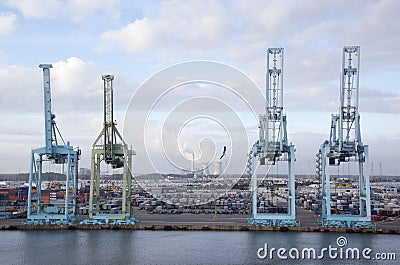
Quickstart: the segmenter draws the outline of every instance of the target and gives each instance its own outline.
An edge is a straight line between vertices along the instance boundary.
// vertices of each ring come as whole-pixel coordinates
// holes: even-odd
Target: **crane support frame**
[[[322,198],[322,213],[320,222],[323,226],[330,227],[371,227],[375,225],[371,222],[370,186],[369,179],[369,156],[368,145],[364,145],[361,139],[360,119],[359,108],[359,79],[360,57],[360,46],[346,46],[343,48],[342,61],[342,68],[340,84],[340,101],[339,114],[332,114],[330,136],[329,141],[325,141],[320,147],[318,159],[318,169],[321,180]],[[349,163],[353,160],[358,163],[357,172],[358,170],[359,214],[333,214],[331,210],[331,176],[328,171],[328,166],[338,166],[342,163]]]
[[[80,152],[79,148],[75,149],[68,143],[58,144],[57,134],[58,130],[55,120],[55,116],[51,110],[50,68],[52,68],[52,64],[42,64],[38,66],[42,68],[43,74],[45,127],[45,147],[34,149],[31,152],[29,178],[28,199],[27,220],[24,224],[68,224],[75,221],[77,204],[77,189],[78,167],[78,161],[80,158]],[[43,201],[42,194],[43,166],[44,162],[48,162],[56,164],[66,164],[67,166],[65,177],[64,201],[62,206],[50,205]],[[34,193],[34,184],[37,190]],[[63,140],[60,134],[61,141]]]
[[[271,226],[300,226],[299,221],[295,219],[295,180],[294,173],[295,149],[293,144],[288,144],[287,131],[287,121],[286,116],[283,112],[283,84],[284,48],[267,48],[267,55],[266,90],[266,113],[259,116],[259,139],[253,146],[249,156],[249,173],[251,177],[252,209],[252,218],[248,220],[248,225]],[[257,206],[258,200],[257,169],[258,165],[267,165],[272,166],[282,162],[287,163],[288,173],[288,180],[287,184],[288,192],[287,200],[288,204],[287,213],[260,213]]]
[[[136,155],[134,151],[130,149],[119,132],[113,119],[113,85],[114,75],[103,75],[102,78],[104,82],[104,127],[92,145],[91,166],[90,192],[89,201],[89,219],[80,222],[84,224],[133,224],[139,221],[132,217],[131,198],[132,172],[131,174],[132,162],[132,155]],[[105,213],[100,208],[101,191],[100,182],[101,172],[100,170],[102,162],[109,164],[114,168],[123,168],[122,187],[122,200],[121,211],[118,213]]]

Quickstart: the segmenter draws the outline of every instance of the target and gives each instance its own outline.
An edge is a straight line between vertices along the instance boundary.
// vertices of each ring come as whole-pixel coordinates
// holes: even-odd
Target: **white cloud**
[[[0,13],[0,35],[4,35],[12,31],[16,28],[16,25],[17,15],[16,15],[12,13],[6,13],[2,12],[4,13]]]
[[[294,2],[290,1],[255,1],[250,4],[242,1],[233,2],[201,1],[174,1],[162,2],[151,12],[144,12],[144,17],[136,20],[122,28],[106,31],[101,36],[98,48],[102,50],[115,49],[134,53],[135,57],[146,57],[147,61],[174,63],[191,58],[224,59],[225,62],[240,66],[242,70],[254,78],[260,86],[264,86],[265,49],[269,47],[280,46],[285,47],[285,83],[292,96],[291,106],[297,109],[315,109],[316,105],[335,107],[339,92],[339,81],[341,58],[341,48],[345,45],[361,45],[362,54],[361,65],[362,69],[361,81],[368,82],[365,72],[376,73],[377,65],[382,65],[378,69],[383,72],[387,66],[397,71],[399,64],[397,59],[400,54],[396,44],[400,42],[400,25],[397,21],[396,7],[400,2],[392,0],[380,1],[366,1],[354,0],[350,1],[319,2],[311,1]],[[295,100],[299,96],[304,100]]]
[[[53,107],[60,111],[77,110],[94,110],[101,109],[101,103],[103,92],[103,87],[101,75],[111,73],[109,69],[81,59],[76,57],[71,57],[64,61],[53,62],[53,67],[50,71],[51,81],[51,90],[53,101]],[[29,68],[12,65],[0,65],[0,78],[3,84],[0,88],[0,103],[2,107],[2,111],[12,111],[19,110],[25,112],[38,112],[42,110],[36,106],[41,106],[42,98],[42,75],[40,67]],[[122,90],[126,89],[122,83]]]
[[[0,88],[0,104],[2,107],[2,112],[6,112],[18,110],[25,112],[29,112],[33,110],[32,106],[32,102],[39,99],[41,95],[40,91],[40,75],[38,70],[12,65],[0,65],[0,78],[2,81],[2,85]]]
[[[106,0],[108,1],[100,0],[69,0],[65,5],[67,15],[72,14],[72,19],[79,21],[88,16],[90,16],[98,12],[102,12],[114,19],[118,18],[120,15],[120,0]]]
[[[181,1],[170,1],[166,2],[162,2],[156,17],[145,17],[137,20],[120,29],[107,31],[101,35],[100,49],[105,49],[122,47],[125,50],[131,52],[140,52],[154,48],[172,48],[187,47],[195,44],[196,48],[203,47],[211,47],[225,38],[233,25],[229,20],[225,8],[221,3],[214,1],[193,1],[189,2]]]
[[[94,14],[99,11],[111,16],[113,18],[119,17],[120,0],[110,0],[106,1],[100,0],[87,0],[83,1],[75,0],[64,1],[58,0],[9,0],[5,2],[8,6],[18,10],[27,18],[43,19],[54,18],[66,18],[78,22]]]
[[[117,71],[90,61],[85,61],[76,57],[71,57],[64,61],[60,61],[53,63],[53,67],[51,71],[53,88],[52,93],[55,101],[62,101],[62,104],[55,103],[57,107],[60,111],[78,110],[81,111],[97,112],[101,114],[103,110],[103,84],[102,75],[107,74],[114,74],[114,79],[113,83],[114,91],[114,111],[124,111],[126,108],[134,89],[129,83],[132,79],[129,80]],[[120,122],[122,122],[122,117],[119,117]]]
[[[100,49],[105,49],[113,47],[116,42],[120,44],[124,50],[131,52],[138,52],[146,50],[155,46],[161,40],[161,36],[158,36],[157,26],[146,18],[143,18],[127,25],[127,26],[119,30],[112,30],[104,33],[100,36],[104,42],[100,45]]]
[[[74,95],[79,94],[79,98],[85,98],[89,97],[94,94],[101,94],[102,83],[101,78],[101,74],[104,74],[104,68],[98,66],[91,62],[86,62],[79,58],[75,57],[71,57],[64,61],[60,61],[53,64],[53,68],[51,71],[53,78],[53,85],[57,88],[57,93],[63,96],[68,95]]]
[[[206,1],[169,1],[161,2],[156,11],[145,15],[142,19],[138,19],[122,28],[104,32],[101,37],[103,47],[109,48],[110,41],[116,47],[120,47],[130,52],[140,52],[154,48],[167,49],[181,47],[192,50],[198,50],[199,48],[210,47],[214,49],[229,49],[244,50],[250,48],[249,45],[257,45],[268,42],[272,43],[277,40],[282,43],[282,37],[288,40],[302,28],[311,28],[319,24],[320,20],[330,16],[333,12],[345,10],[345,6],[338,3],[331,3],[328,10],[325,4],[319,4],[312,1],[293,2],[289,1],[272,1],[267,4],[263,1],[257,1],[250,4],[242,1],[232,2]]]
[[[9,6],[17,9],[22,13],[24,17],[29,18],[43,18],[56,17],[58,12],[62,9],[62,2],[55,0],[9,0],[5,2]]]

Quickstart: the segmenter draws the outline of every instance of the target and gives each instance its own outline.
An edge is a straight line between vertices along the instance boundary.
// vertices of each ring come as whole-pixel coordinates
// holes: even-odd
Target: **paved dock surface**
[[[246,225],[249,218],[251,218],[251,215],[241,214],[193,214],[184,213],[180,214],[151,214],[146,212],[142,210],[134,210],[134,216],[139,219],[142,224],[159,224],[166,223],[181,224],[185,223],[190,224],[200,223],[204,224],[223,225]],[[317,221],[318,217],[310,211],[299,207],[296,207],[296,217],[300,222],[301,226],[318,226]]]
[[[177,214],[152,214],[142,210],[134,210],[134,217],[140,220],[140,223],[133,225],[81,225],[77,223],[70,225],[43,225],[39,226],[21,225],[25,219],[14,219],[0,220],[0,230],[73,230],[77,229],[86,230],[113,229],[127,229],[150,230],[190,230],[243,231],[287,231],[310,232],[332,232],[349,233],[353,232],[368,233],[377,233],[400,234],[400,219],[394,218],[389,221],[377,222],[377,228],[327,228],[320,226],[317,222],[318,216],[310,211],[297,206],[296,211],[296,216],[300,223],[301,227],[276,227],[248,226],[247,222],[251,215],[235,214],[191,214],[187,213]],[[88,216],[79,216],[79,219],[86,219]]]

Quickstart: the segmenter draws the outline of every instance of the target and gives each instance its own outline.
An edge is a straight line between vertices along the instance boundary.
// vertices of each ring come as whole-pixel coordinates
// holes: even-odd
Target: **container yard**
[[[133,226],[121,227],[121,229],[148,229],[163,230],[165,225],[172,230],[188,229],[201,230],[203,226],[208,227],[203,229],[230,230],[255,229],[247,225],[247,221],[251,216],[251,193],[248,189],[233,189],[225,196],[207,202],[208,196],[202,197],[198,194],[188,192],[184,182],[173,191],[169,186],[162,190],[165,197],[161,196],[157,199],[137,186],[133,186],[131,203],[133,215],[140,220],[139,224]],[[379,233],[388,233],[392,230],[396,231],[400,229],[400,198],[396,188],[400,185],[400,177],[393,176],[391,182],[385,183],[371,181],[371,199],[372,217],[376,227],[373,231]],[[296,212],[301,224],[301,231],[326,231],[318,221],[321,217],[321,199],[317,188],[320,184],[318,180],[314,178],[296,177]],[[0,190],[0,224],[3,229],[20,228],[26,217],[27,184],[20,181],[3,181]],[[348,187],[336,186],[336,195],[332,195],[331,207],[333,212],[342,214],[357,213],[358,200],[353,195],[357,187]],[[102,181],[103,197],[100,202],[100,212],[120,213],[122,205],[119,192],[115,190],[123,184],[119,179]],[[277,207],[275,199],[268,199],[268,192],[259,193],[260,201],[257,211],[284,212],[285,208],[279,206],[281,204],[285,204],[285,199],[279,196],[278,185],[276,189],[267,188],[274,191],[274,197],[279,198]],[[88,218],[88,199],[90,191],[88,180],[80,180],[79,182],[77,218],[81,220]],[[64,200],[63,186],[53,181],[44,181],[43,200],[49,201],[49,205],[57,205],[57,200]],[[175,198],[175,196],[182,196],[176,200],[174,204],[165,203],[165,198]],[[77,229],[87,229],[82,225],[73,225]],[[257,227],[262,230],[277,229]],[[329,228],[327,231],[342,231]],[[281,185],[282,179],[276,181]],[[332,191],[336,184],[332,183]],[[365,232],[369,230],[353,230]],[[291,230],[298,231],[292,226]],[[357,185],[354,180],[352,185]],[[176,189],[180,192],[173,193]],[[49,229],[55,229],[51,225]],[[110,225],[109,230],[114,226]],[[193,194],[198,198],[194,198]]]

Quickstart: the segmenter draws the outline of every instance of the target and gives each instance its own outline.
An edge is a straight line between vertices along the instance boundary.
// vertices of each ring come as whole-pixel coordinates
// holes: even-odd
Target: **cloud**
[[[29,112],[33,111],[33,102],[37,101],[41,98],[40,87],[41,82],[40,79],[40,71],[15,65],[0,65],[0,78],[3,84],[0,88],[0,104],[2,107],[2,112],[12,112],[17,110],[25,112]]]
[[[16,9],[22,13],[24,17],[29,18],[43,18],[56,17],[58,12],[62,9],[62,5],[61,1],[53,0],[9,0],[4,2],[5,4]]]
[[[143,18],[138,19],[119,29],[106,31],[101,36],[102,48],[122,48],[129,52],[141,52],[155,48],[162,49],[182,47],[186,49],[195,50],[206,47],[211,47],[215,49],[223,49],[229,52],[233,49],[246,47],[250,50],[252,46],[268,42],[272,43],[275,39],[288,40],[303,28],[312,28],[319,24],[320,20],[337,11],[345,11],[343,4],[331,3],[328,10],[325,4],[319,4],[314,1],[304,1],[297,3],[286,1],[272,1],[268,6],[262,1],[256,1],[251,4],[240,2],[196,1],[170,1],[161,2],[155,12],[145,14]],[[314,32],[320,30],[311,30],[308,35],[315,36]],[[239,55],[232,51],[231,56]],[[296,35],[298,39],[301,35]],[[281,45],[284,43],[276,43]]]
[[[4,3],[10,7],[17,9],[25,17],[29,19],[33,18],[36,19],[47,19],[49,18],[56,19],[62,18],[71,20],[78,22],[98,12],[103,12],[113,18],[119,17],[120,0],[110,0],[106,1],[98,0],[87,0],[83,1],[75,0],[64,1],[56,0],[8,0]]]
[[[400,147],[400,143],[399,138],[400,136],[397,131],[392,137],[376,137],[368,139],[364,139],[365,143],[369,145],[370,162],[373,163],[374,168],[372,173],[375,175],[379,175],[380,173],[379,167],[379,163],[382,163],[382,172],[384,176],[385,174],[392,175],[398,175],[400,168],[396,155],[397,151]],[[384,146],[386,148],[381,148]]]
[[[91,111],[97,110],[102,111],[103,86],[101,76],[103,74],[113,73],[109,69],[81,59],[76,57],[71,57],[64,61],[54,62],[50,72],[51,83],[52,103],[53,107],[57,111],[82,110]],[[39,107],[37,107],[42,105],[42,73],[40,68],[28,68],[19,66],[2,64],[0,67],[0,77],[3,84],[0,88],[0,103],[2,107],[2,111],[6,111],[38,112],[43,110]],[[126,85],[122,84],[119,89],[127,89]],[[119,73],[115,73],[117,77]]]
[[[104,74],[104,68],[96,65],[92,62],[86,62],[79,58],[75,57],[71,57],[64,61],[55,62],[51,71],[53,78],[53,85],[57,90],[57,94],[61,96],[70,96],[79,95],[80,99],[89,98],[95,95],[102,95],[102,83],[101,74]]]
[[[146,50],[155,46],[156,43],[162,39],[158,36],[156,28],[157,27],[156,23],[150,22],[147,18],[143,18],[127,25],[127,26],[119,30],[113,30],[106,32],[101,35],[101,39],[105,42],[102,45],[104,50],[111,47],[117,43],[121,43],[120,44],[124,50],[131,52],[138,52]]]
[[[17,15],[16,15],[12,13],[8,13],[2,12],[4,13],[0,13],[0,36],[3,35],[5,35],[13,31],[16,27],[16,25]]]
[[[372,91],[376,92],[374,97],[370,93],[371,96],[360,96],[361,99],[360,104],[360,111],[364,112],[383,113],[391,113],[400,114],[400,94],[390,93],[383,93],[380,91]]]
[[[397,23],[398,19],[398,11],[400,7],[400,2],[393,0],[387,0],[383,1],[373,1],[359,9],[359,13],[357,13],[357,20],[349,16],[343,23],[337,26],[343,26],[351,24],[352,30],[342,30],[338,31],[338,41],[351,41],[356,42],[365,47],[368,53],[362,53],[362,56],[365,57],[381,61],[398,61],[396,59],[400,53],[398,50],[396,45],[400,40],[399,31],[400,33],[400,25]],[[340,29],[336,26],[336,30]]]
[[[52,63],[53,68],[50,69],[52,103],[53,111],[63,113],[70,111],[89,112],[95,112],[102,113],[103,109],[103,82],[101,76],[105,74],[114,74],[114,101],[117,102],[114,106],[115,111],[125,110],[128,102],[133,90],[127,79],[117,71],[90,61],[85,61],[77,57],[70,57],[68,59]],[[43,99],[42,73],[40,67],[28,68],[19,66],[0,64],[0,78],[3,84],[0,88],[0,102],[3,112],[13,112],[17,110],[24,112],[42,112],[41,108]]]
[[[204,58],[222,60],[233,65],[240,65],[241,69],[252,77],[260,87],[264,87],[265,50],[269,47],[280,46],[285,47],[285,90],[288,94],[288,106],[297,110],[305,110],[330,111],[338,107],[339,81],[342,47],[346,45],[361,45],[361,81],[368,82],[367,73],[380,74],[375,71],[385,72],[384,68],[391,68],[393,72],[398,70],[400,53],[396,46],[400,41],[400,25],[397,21],[396,6],[400,5],[397,1],[390,0],[382,1],[366,1],[354,0],[348,1],[321,2],[309,1],[294,2],[290,1],[272,1],[267,5],[262,1],[255,1],[250,5],[242,1],[232,2],[202,1],[169,1],[158,4],[153,12],[144,12],[144,16],[120,28],[106,31],[101,34],[98,46],[99,50],[122,50],[134,54],[135,58],[144,56],[147,61],[174,63],[190,58]]]
[[[69,0],[65,6],[68,13],[73,14],[73,18],[78,21],[88,16],[90,16],[98,12],[103,12],[109,16],[114,19],[118,18],[120,15],[120,0],[106,0],[108,1],[100,0],[87,0],[83,1],[79,0]]]
[[[227,16],[225,8],[221,3],[214,1],[193,1],[189,2],[175,1],[169,1],[161,3],[156,16],[138,19],[122,28],[115,30],[110,30],[105,32],[101,35],[99,49],[107,50],[120,47],[126,51],[135,53],[157,48],[186,47],[195,44],[196,48],[203,47],[212,47],[217,42],[219,42],[226,37],[232,26]]]

